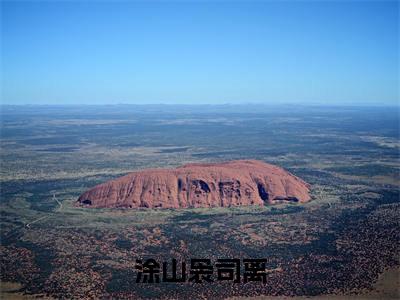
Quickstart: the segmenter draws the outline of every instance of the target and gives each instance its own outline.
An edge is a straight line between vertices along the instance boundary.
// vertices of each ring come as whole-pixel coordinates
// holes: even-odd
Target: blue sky
[[[2,84],[1,103],[6,104],[77,104],[158,103],[213,104],[259,102],[269,104],[289,103],[316,104],[370,104],[397,105],[399,100],[399,28],[399,3],[383,1],[310,1],[235,1],[199,2],[139,1],[108,2],[86,1],[49,2],[39,1],[2,1],[1,5],[2,13]]]

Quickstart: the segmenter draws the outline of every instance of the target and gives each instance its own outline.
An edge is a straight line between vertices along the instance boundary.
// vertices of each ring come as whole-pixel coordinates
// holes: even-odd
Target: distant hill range
[[[261,161],[253,160],[237,160],[221,163],[189,164],[173,169],[150,169],[134,172],[127,175],[96,186],[81,195],[77,201],[77,205],[88,207],[109,208],[174,208],[209,207],[222,207],[256,205],[260,206],[284,202],[306,202],[310,200],[309,191],[309,184],[281,168]]]

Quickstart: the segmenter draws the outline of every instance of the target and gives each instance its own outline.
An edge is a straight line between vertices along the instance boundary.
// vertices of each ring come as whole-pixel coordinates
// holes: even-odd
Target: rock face
[[[305,202],[310,200],[309,191],[309,185],[299,178],[279,167],[256,160],[240,160],[222,163],[208,164],[190,164],[174,169],[150,169],[131,173],[127,175],[96,186],[79,197],[77,204],[91,207],[160,208],[216,207],[223,207],[247,205],[263,205],[272,204],[284,201],[297,202]]]

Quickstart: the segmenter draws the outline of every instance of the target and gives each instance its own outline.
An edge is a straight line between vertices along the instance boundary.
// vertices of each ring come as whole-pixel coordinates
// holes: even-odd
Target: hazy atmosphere
[[[399,99],[398,56],[399,49],[398,40],[399,3],[395,1],[311,1],[256,1],[252,2],[164,1],[124,1],[120,2],[74,1],[1,1],[2,49],[2,104],[115,104],[119,103],[146,104],[152,103],[181,104],[263,103],[270,104],[292,103],[313,104],[397,105]]]

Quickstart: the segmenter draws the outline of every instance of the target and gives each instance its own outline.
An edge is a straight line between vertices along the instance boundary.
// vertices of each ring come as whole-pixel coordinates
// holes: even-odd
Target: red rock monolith
[[[78,200],[78,205],[103,208],[109,207],[132,208],[178,208],[201,207],[221,207],[255,205],[266,205],[281,202],[306,202],[310,200],[308,184],[299,178],[279,167],[258,160],[239,160],[221,163],[203,163],[189,164],[173,169],[149,169],[130,173],[124,176],[96,186],[81,195]]]

